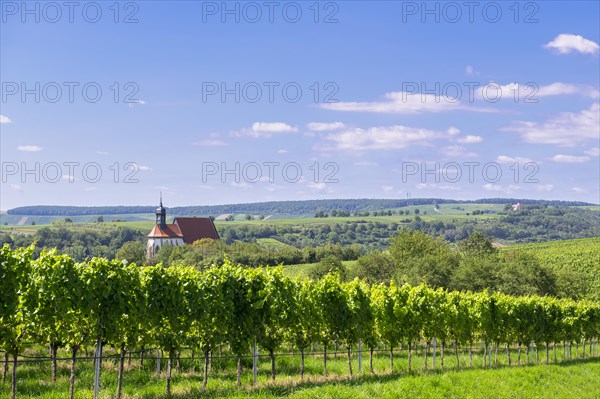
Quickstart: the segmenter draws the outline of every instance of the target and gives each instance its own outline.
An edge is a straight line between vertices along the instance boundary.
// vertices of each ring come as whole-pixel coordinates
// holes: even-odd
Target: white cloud
[[[231,186],[236,188],[249,189],[253,187],[248,183],[244,181],[240,182],[233,182],[232,181]]]
[[[476,157],[479,155],[476,153],[467,151],[467,149],[461,146],[457,145],[451,145],[453,146],[448,146],[441,149],[442,153],[447,156],[450,157]]]
[[[338,130],[344,128],[345,126],[342,122],[322,123],[316,122],[312,122],[307,124],[308,130],[318,132],[325,131]]]
[[[507,194],[511,194],[513,193],[520,188],[520,187],[516,185],[512,185],[504,186],[496,184],[488,183],[487,183],[482,186],[485,190],[495,192],[501,192]]]
[[[324,138],[334,143],[334,149],[346,151],[354,151],[359,152],[373,150],[387,150],[400,149],[418,144],[422,145],[431,144],[434,140],[439,138],[448,137],[448,133],[399,125],[392,126],[373,127],[366,129],[358,128],[330,134]],[[331,149],[324,146],[320,146],[316,149],[326,150]]]
[[[139,164],[137,164],[139,170],[142,171],[150,171],[153,169],[150,167],[145,165]]]
[[[23,193],[24,191],[22,187],[23,186],[21,186],[17,184],[12,184],[10,185],[12,190]]]
[[[288,150],[284,149],[281,149],[276,152],[279,154],[284,154],[288,153]]]
[[[472,135],[467,135],[467,136],[456,139],[457,143],[468,144],[481,143],[483,140],[484,139],[480,136]]]
[[[540,185],[536,185],[536,190],[542,192],[548,192],[553,190],[554,189],[554,185],[550,184],[542,184]]]
[[[386,193],[388,193],[394,190],[394,188],[395,187],[391,186],[384,185],[383,187],[382,185],[382,190]]]
[[[64,175],[63,174],[62,179],[68,181],[69,183],[73,183],[75,180],[74,176],[72,175]]]
[[[447,131],[448,134],[452,136],[458,135],[460,132],[460,130],[458,128],[451,126]]]
[[[512,164],[516,163],[523,164],[530,163],[534,162],[534,161],[528,158],[522,157],[512,157],[504,155],[501,155],[497,157],[496,162],[499,163],[508,163]]]
[[[321,191],[325,189],[327,187],[326,183],[322,182],[311,182],[307,184],[307,188],[308,187],[313,190],[317,191]]]
[[[8,124],[12,122],[11,119],[4,115],[0,115],[0,124]]]
[[[512,82],[504,85],[492,81],[483,85],[462,90],[456,98],[452,97],[452,92],[438,88],[435,93],[430,93],[399,91],[385,93],[383,101],[363,101],[330,103],[320,104],[321,108],[329,110],[351,112],[362,112],[400,114],[416,114],[455,111],[459,110],[477,112],[498,112],[497,109],[478,106],[471,106],[470,103],[477,102],[488,103],[503,100],[517,102],[523,102],[527,101],[534,102],[540,97],[563,95],[579,95],[596,99],[600,97],[598,89],[589,85],[582,85],[557,82],[544,86],[540,86],[534,83],[522,84]],[[332,124],[312,123],[308,125],[310,130],[313,131],[310,125],[314,125],[314,131],[320,131],[330,130],[335,125],[339,125],[338,129],[343,127],[343,123],[337,122]],[[461,99],[466,99],[462,103]]]
[[[43,150],[43,147],[38,146],[34,145],[21,145],[17,146],[17,148],[18,151],[30,152],[37,152]]]
[[[252,131],[257,132],[269,133],[290,132],[296,132],[298,129],[289,125],[285,123],[279,122],[255,122],[252,126]]]
[[[353,163],[354,166],[365,167],[369,167],[378,166],[378,163],[367,161],[360,161]]]
[[[569,34],[559,34],[558,36],[544,46],[545,48],[556,49],[561,54],[567,54],[575,51],[584,54],[594,54],[598,53],[600,47],[598,44],[579,35]]]
[[[92,187],[88,187],[83,190],[87,192],[97,191],[98,189],[97,187],[93,186]]]
[[[238,137],[245,136],[256,138],[266,138],[270,137],[275,133],[284,133],[297,132],[298,129],[287,124],[282,122],[254,122],[250,129],[243,129],[240,131],[232,133],[233,135]]]
[[[131,108],[132,108],[137,105],[146,105],[146,101],[142,99],[140,99],[135,102],[128,103],[128,107]]]
[[[438,190],[455,191],[459,191],[460,189],[461,188],[455,185],[446,184],[428,183],[420,183],[415,186],[415,187],[420,190]]]
[[[110,154],[108,153],[110,152],[105,151],[96,151],[97,154],[105,156]]]
[[[596,147],[590,149],[584,152],[586,153],[584,154],[595,157],[596,156],[600,156],[600,148]]]
[[[543,97],[565,95],[578,95],[596,99],[600,97],[598,89],[589,85],[584,85],[556,82],[546,85],[540,85],[532,82],[524,84],[513,82],[503,85],[496,82],[492,81],[474,89],[474,99],[489,102],[495,102],[498,100],[503,100],[521,103],[537,103],[539,98]]]
[[[269,192],[273,192],[284,188],[283,186],[272,183],[266,186],[266,190]]]
[[[571,189],[575,192],[579,194],[584,194],[589,192],[585,189],[578,187],[574,187]]]
[[[574,155],[556,154],[552,159],[553,161],[561,163],[582,163],[586,162],[590,160],[590,156],[578,156]]]
[[[519,133],[525,142],[539,144],[552,144],[565,147],[581,145],[591,140],[598,140],[600,137],[600,105],[597,102],[588,109],[583,110],[578,113],[564,112],[557,115],[542,123],[527,121],[522,121],[514,122],[512,126],[506,127],[500,130],[513,131]]]
[[[465,69],[466,74],[469,76],[479,75],[479,72],[475,70],[475,69],[473,66],[469,65],[467,65]]]
[[[576,94],[586,97],[595,98],[599,98],[599,93],[598,89],[594,88],[593,86],[585,85],[567,84],[567,83],[556,82],[551,84],[543,86],[539,86],[538,91],[532,95],[532,98],[539,97]]]
[[[396,114],[417,114],[425,112],[441,112],[459,110],[467,110],[483,112],[491,112],[487,109],[475,108],[470,108],[462,105],[459,100],[448,96],[421,93],[399,92],[390,92],[385,94],[386,101],[374,102],[342,102],[321,104],[321,108],[338,111],[357,112],[391,113]]]
[[[201,140],[193,143],[193,145],[206,146],[223,146],[227,144],[224,141],[216,139],[207,139],[205,140]]]

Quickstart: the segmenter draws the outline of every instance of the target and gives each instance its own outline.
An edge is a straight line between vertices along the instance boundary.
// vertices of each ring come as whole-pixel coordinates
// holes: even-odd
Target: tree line
[[[520,210],[499,212],[497,218],[491,219],[463,218],[450,218],[425,220],[421,217],[425,210],[409,218],[398,213],[398,220],[394,222],[387,221],[355,220],[340,222],[275,225],[218,225],[217,227],[222,238],[229,243],[236,240],[251,241],[261,238],[274,238],[284,243],[300,248],[307,246],[317,246],[329,243],[345,245],[358,243],[367,248],[383,249],[390,245],[390,240],[400,230],[418,230],[451,242],[457,242],[465,239],[475,231],[480,231],[487,235],[506,242],[524,243],[592,237],[600,236],[600,212],[588,209],[539,205],[527,205]],[[322,218],[330,214],[320,210],[315,216]],[[376,215],[387,214],[388,210],[380,210]],[[368,212],[358,212],[362,215]],[[405,210],[404,215],[409,211]]]
[[[183,246],[163,246],[156,256],[156,261],[166,266],[189,266],[203,270],[214,264],[221,264],[226,258],[237,264],[242,264],[247,267],[305,264],[307,275],[316,280],[331,272],[338,272],[343,280],[351,280],[356,277],[371,283],[395,281],[399,284],[408,283],[414,285],[425,283],[435,288],[462,290],[500,292],[511,295],[546,295],[579,299],[600,300],[596,282],[597,266],[579,267],[567,265],[590,264],[589,259],[571,253],[571,259],[563,261],[563,267],[558,267],[545,256],[539,257],[534,250],[501,250],[493,246],[491,238],[480,232],[473,233],[458,243],[451,243],[416,230],[397,232],[385,250],[374,249],[368,250],[356,244],[346,246],[334,244],[299,249],[289,246],[264,247],[256,243],[215,241],[210,239],[200,240],[191,245]],[[117,259],[131,261],[141,264],[145,262],[145,251],[142,243],[128,243],[117,254]],[[599,255],[590,241],[586,256],[593,258]]]
[[[307,247],[319,247],[331,244],[346,246],[355,244],[360,245],[363,252],[374,249],[383,250],[388,248],[393,237],[400,231],[418,230],[429,235],[442,238],[452,244],[467,239],[473,232],[480,231],[496,240],[518,242],[536,242],[600,236],[600,212],[584,209],[538,205],[529,205],[520,210],[507,212],[492,220],[463,219],[423,220],[418,214],[409,219],[399,216],[398,222],[358,220],[336,223],[274,224],[216,224],[222,240],[229,244],[241,242],[253,243],[262,238],[272,238],[300,250]],[[138,242],[138,246],[144,246],[147,232],[124,227],[116,227],[97,222],[93,228],[79,228],[79,224],[56,222],[54,226],[42,228],[32,235],[0,233],[0,245],[8,243],[14,246],[27,246],[36,241],[38,248],[54,248],[80,261],[96,256],[113,259],[124,244],[130,241]],[[293,249],[289,249],[279,257],[284,263],[310,263],[315,261],[304,258],[298,262],[298,254],[292,256]],[[272,250],[266,249],[261,257],[277,257]],[[382,210],[378,213],[388,213]]]
[[[425,198],[416,198],[414,199],[332,199],[289,201],[274,201],[255,203],[220,205],[173,207],[168,209],[169,214],[173,215],[186,216],[194,215],[201,216],[227,214],[274,214],[311,215],[320,210],[327,212],[334,210],[342,210],[350,212],[363,211],[369,211],[404,207],[412,205],[453,204],[514,204],[518,202],[525,204],[540,204],[550,206],[587,206],[595,204],[579,201],[533,200],[510,198],[490,198],[475,200],[460,200]],[[19,207],[8,210],[8,214],[48,216],[110,215],[125,214],[138,214],[143,213],[152,214],[157,206],[102,206],[96,207],[74,206],[45,206],[40,205]]]
[[[498,293],[449,291],[424,285],[368,284],[358,279],[342,282],[337,274],[329,274],[317,281],[291,279],[284,276],[280,268],[244,268],[225,260],[223,264],[202,271],[189,267],[138,266],[97,257],[80,263],[55,251],[42,251],[35,259],[33,246],[13,249],[5,244],[0,250],[0,344],[6,352],[6,364],[12,356],[12,395],[15,396],[17,359],[27,344],[50,345],[55,360],[58,348],[67,348],[71,355],[70,397],[74,396],[77,354],[82,347],[96,346],[96,357],[101,359],[103,346],[111,345],[119,349],[117,399],[121,392],[125,353],[144,347],[157,347],[168,353],[166,392],[170,394],[173,362],[176,353],[183,348],[194,348],[204,354],[203,387],[207,384],[209,353],[220,345],[227,345],[237,358],[237,380],[240,385],[243,358],[255,342],[268,353],[271,360],[271,378],[275,380],[275,352],[285,343],[292,343],[301,353],[301,376],[304,372],[304,353],[311,343],[318,342],[323,346],[323,374],[327,376],[327,347],[336,341],[347,349],[349,375],[353,373],[351,359],[352,350],[360,343],[371,353],[383,342],[390,350],[390,365],[393,371],[394,349],[405,345],[411,369],[411,356],[417,343],[425,345],[425,365],[432,340],[440,343],[442,360],[445,346],[468,346],[470,354],[474,343],[483,342],[490,366],[492,350],[504,347],[510,364],[510,345],[520,349],[533,345],[545,347],[547,363],[551,344],[583,343],[583,356],[600,334],[600,303],[536,296],[513,297]],[[56,359],[50,368],[54,379],[56,375]],[[99,382],[101,361],[97,361],[96,374]]]

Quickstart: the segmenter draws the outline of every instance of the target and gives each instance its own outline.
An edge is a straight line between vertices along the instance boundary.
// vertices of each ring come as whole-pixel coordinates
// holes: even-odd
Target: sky
[[[25,205],[156,205],[161,192],[166,206],[201,205],[286,200],[346,198],[437,198],[470,199],[498,197],[571,200],[600,203],[600,50],[600,3],[596,1],[450,2],[377,1],[227,2],[218,1],[28,2],[1,0],[0,5],[0,109],[1,211]]]

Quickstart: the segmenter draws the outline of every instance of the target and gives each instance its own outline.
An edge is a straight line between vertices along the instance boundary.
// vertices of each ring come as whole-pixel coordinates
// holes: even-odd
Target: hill
[[[541,264],[545,265],[558,273],[565,273],[569,272],[575,277],[571,284],[586,284],[590,299],[600,300],[600,237],[589,238],[555,241],[531,244],[518,245],[502,248],[503,251],[525,252],[533,255],[540,260]]]
[[[291,201],[279,201],[203,206],[189,206],[168,208],[169,214],[175,216],[201,216],[227,214],[260,214],[264,215],[279,214],[301,216],[312,215],[319,210],[330,212],[334,210],[343,210],[349,212],[369,211],[400,208],[413,205],[454,204],[513,204],[519,202],[523,204],[542,204],[550,206],[591,206],[595,204],[576,201],[535,200],[512,198],[489,198],[474,200],[457,200],[433,198],[416,198],[414,199],[334,199]],[[7,211],[8,215],[64,216],[152,214],[157,206],[98,206],[94,207],[76,206],[58,206],[38,205],[34,206],[17,207]]]

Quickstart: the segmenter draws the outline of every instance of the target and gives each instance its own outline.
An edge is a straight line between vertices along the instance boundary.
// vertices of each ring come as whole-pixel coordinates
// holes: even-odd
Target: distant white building
[[[518,203],[512,205],[511,207],[513,211],[516,211],[522,209],[522,205],[519,201]]]
[[[208,238],[218,240],[219,236],[214,224],[210,218],[184,217],[175,218],[172,224],[166,224],[166,210],[163,206],[161,196],[160,206],[155,210],[156,220],[156,224],[148,235],[146,254],[148,260],[152,261],[160,249],[167,244],[175,246],[190,244],[199,239]]]

